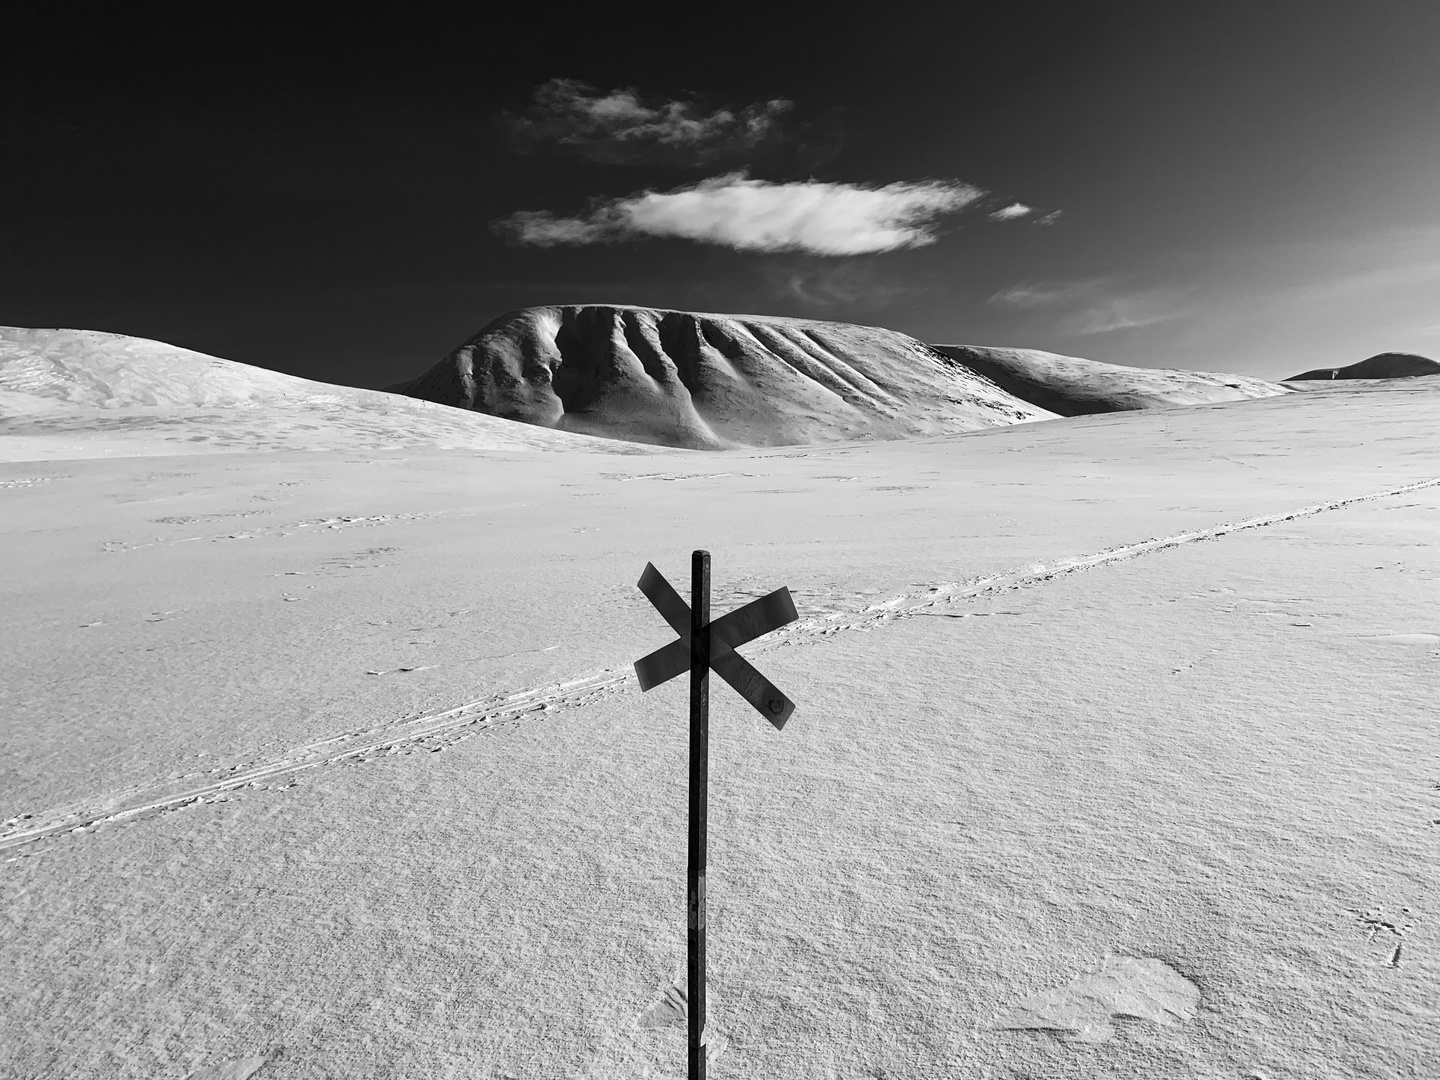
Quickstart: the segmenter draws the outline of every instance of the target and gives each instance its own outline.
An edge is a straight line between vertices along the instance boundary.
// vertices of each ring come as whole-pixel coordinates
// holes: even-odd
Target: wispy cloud
[[[1019,202],[1015,202],[992,212],[989,216],[992,220],[1001,221],[1010,221],[1025,217],[1033,212],[1033,208]]]
[[[1165,290],[1153,290],[1146,292],[1108,298],[1061,320],[1057,328],[1058,333],[1084,336],[1142,327],[1172,320],[1188,314],[1189,310],[1179,303],[1179,294]]]
[[[771,296],[817,310],[873,311],[916,299],[931,291],[931,286],[897,278],[887,273],[873,260],[861,256],[837,262],[801,256],[767,261],[761,271]]]
[[[1040,226],[1047,226],[1055,224],[1063,215],[1063,211],[1057,210],[1043,215],[1034,220],[1033,224]]]
[[[1102,281],[1097,280],[1054,284],[1018,284],[997,292],[991,296],[990,302],[1000,306],[1024,309],[1032,309],[1063,304],[1093,296]]]
[[[782,118],[793,109],[793,102],[778,98],[737,108],[719,108],[708,112],[693,102],[642,97],[635,87],[603,91],[578,80],[556,78],[538,87],[524,113],[507,113],[500,118],[517,150],[559,148],[604,164],[629,164],[669,160],[698,166],[749,153],[783,139]]]
[[[646,191],[619,199],[597,202],[584,216],[564,217],[545,211],[522,211],[496,222],[495,229],[515,242],[538,246],[575,245],[647,238],[679,238],[749,251],[799,251],[828,256],[848,256],[924,246],[935,242],[940,220],[967,207],[986,193],[974,186],[954,181],[899,182],[879,187],[814,181],[778,183],[749,179],[744,173],[732,173],[666,192]]]
[[[1064,282],[1017,284],[992,295],[990,303],[1019,310],[1056,310],[1055,332],[1063,335],[1084,336],[1142,327],[1182,317],[1191,313],[1181,290],[1167,288],[1129,289],[1113,276]]]

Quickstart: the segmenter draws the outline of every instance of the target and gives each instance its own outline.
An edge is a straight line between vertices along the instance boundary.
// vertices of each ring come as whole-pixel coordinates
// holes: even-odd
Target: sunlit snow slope
[[[532,424],[646,443],[706,449],[896,438],[964,432],[1054,416],[1050,411],[1015,397],[968,369],[954,365],[919,341],[891,330],[839,323],[768,317],[716,315],[620,306],[549,306],[516,310],[495,320],[418,378],[386,388],[394,392]]]
[[[559,432],[542,431],[376,391],[316,382],[142,338],[85,330],[0,328],[0,460],[186,453],[210,450],[330,449],[355,445],[531,449],[573,448],[598,442]],[[622,451],[617,445],[602,443],[594,449]]]
[[[1174,369],[1128,367],[1029,349],[975,347],[960,345],[933,345],[934,349],[994,382],[1005,391],[1036,406],[1066,416],[1270,397],[1288,392],[1285,386],[1248,376]]]

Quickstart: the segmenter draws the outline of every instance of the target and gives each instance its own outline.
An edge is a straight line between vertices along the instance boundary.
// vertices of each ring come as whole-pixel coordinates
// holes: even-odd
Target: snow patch
[[[1199,988],[1159,959],[1121,956],[1107,958],[1098,970],[1085,975],[1060,988],[1030,996],[998,1021],[996,1027],[1003,1030],[1054,1030],[1081,1041],[1099,1043],[1114,1036],[1113,1017],[1140,1019],[1162,1024],[1193,1019],[1200,1000]]]

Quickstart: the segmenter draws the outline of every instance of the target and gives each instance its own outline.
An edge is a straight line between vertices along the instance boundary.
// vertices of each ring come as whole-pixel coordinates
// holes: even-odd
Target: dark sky
[[[239,361],[324,380],[377,387],[416,374],[500,313],[531,304],[600,302],[836,319],[893,327],[932,342],[1038,347],[1106,361],[1283,376],[1395,349],[1440,357],[1440,5],[1436,0],[878,4],[861,20],[820,5],[673,5],[474,4],[466,17],[444,8],[327,5],[322,15],[261,6],[188,5],[162,17],[141,6],[9,2],[0,15],[0,324],[91,328],[156,338]]]

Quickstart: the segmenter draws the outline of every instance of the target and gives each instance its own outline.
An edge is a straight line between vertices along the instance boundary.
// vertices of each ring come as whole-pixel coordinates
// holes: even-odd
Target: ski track
[[[0,853],[52,837],[89,833],[99,827],[128,822],[190,806],[226,801],[247,790],[291,787],[295,774],[327,766],[349,766],[402,754],[437,751],[467,738],[508,730],[538,714],[583,707],[638,685],[631,667],[591,672],[567,681],[505,695],[477,699],[437,712],[403,717],[372,727],[348,731],[293,749],[271,761],[242,763],[173,781],[135,785],[34,814],[25,814],[0,824]],[[962,582],[940,582],[855,612],[834,613],[802,620],[780,629],[746,651],[752,654],[782,647],[810,644],[845,631],[869,632],[902,618],[940,614],[935,608],[961,601],[1032,587],[1074,573],[1236,533],[1308,517],[1360,503],[1392,497],[1440,485],[1439,477],[1376,492],[1111,548],[1047,565],[1041,564]],[[7,862],[52,849],[48,847],[10,857]],[[345,524],[360,524],[360,519],[338,519]],[[200,775],[215,778],[195,785]]]

